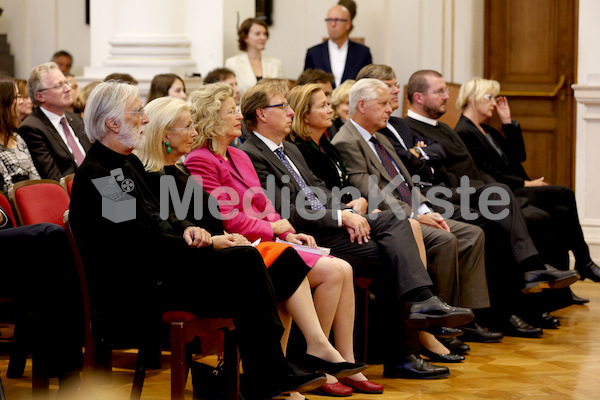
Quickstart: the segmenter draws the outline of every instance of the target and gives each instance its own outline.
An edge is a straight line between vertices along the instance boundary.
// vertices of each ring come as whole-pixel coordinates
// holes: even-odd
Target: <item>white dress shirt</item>
[[[39,109],[44,113],[58,133],[71,153],[73,152],[68,143],[64,132],[60,122],[63,117],[66,119],[67,125],[79,149],[84,156],[86,153],[77,136],[74,132],[72,128],[70,127],[69,122],[65,115],[60,116],[56,114],[49,111],[42,107]]]
[[[347,39],[345,43],[340,47],[331,40],[329,38],[328,43],[328,47],[330,62],[331,69],[334,79],[337,88],[342,84],[342,78],[345,68],[348,52],[349,40]]]

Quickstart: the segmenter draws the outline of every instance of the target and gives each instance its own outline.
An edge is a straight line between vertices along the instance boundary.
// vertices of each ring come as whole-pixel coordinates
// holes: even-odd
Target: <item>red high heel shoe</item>
[[[345,385],[353,389],[353,391],[358,393],[373,394],[382,394],[384,389],[383,385],[377,384],[370,381],[359,381],[348,378],[339,378],[339,381]]]

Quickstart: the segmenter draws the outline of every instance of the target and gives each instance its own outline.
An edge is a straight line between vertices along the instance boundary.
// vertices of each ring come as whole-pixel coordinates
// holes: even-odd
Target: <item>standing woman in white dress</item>
[[[225,67],[229,68],[235,72],[239,88],[242,94],[249,88],[253,86],[262,78],[284,78],[284,74],[281,60],[271,57],[260,55],[264,49],[269,36],[267,24],[263,20],[256,18],[248,18],[240,26],[238,30],[238,47],[243,53],[233,57],[228,58],[225,63]]]

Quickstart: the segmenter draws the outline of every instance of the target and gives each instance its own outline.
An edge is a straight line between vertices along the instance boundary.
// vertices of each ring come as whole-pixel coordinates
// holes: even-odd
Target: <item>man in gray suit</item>
[[[84,125],[80,116],[67,110],[73,101],[69,82],[53,61],[34,67],[27,83],[27,90],[34,106],[33,112],[23,121],[18,130],[19,135],[25,140],[35,165],[41,177],[57,180],[66,175],[74,173],[85,157],[85,153],[92,146],[85,134]]]
[[[392,111],[389,101],[390,97],[388,87],[380,81],[372,79],[363,79],[355,84],[351,90],[350,109],[350,120],[344,124],[332,142],[340,152],[346,164],[350,183],[360,191],[363,196],[378,189],[384,193],[384,201],[379,205],[372,205],[383,209],[389,209],[399,204],[421,223],[422,233],[428,253],[429,269],[436,278],[437,289],[448,299],[473,309],[480,309],[489,307],[484,258],[484,234],[480,228],[466,223],[445,219],[425,204],[418,207],[412,207],[412,180],[408,179],[400,184],[400,189],[405,186],[406,191],[399,190],[387,191],[383,190],[394,178],[411,177],[404,165],[395,155],[394,149],[386,138],[378,132],[386,123]],[[446,283],[451,279],[447,275],[448,271],[459,271],[460,295],[454,298],[449,297],[452,292]],[[365,94],[374,90],[378,97],[365,101]],[[420,202],[426,203],[427,199],[421,196]],[[377,180],[370,179],[373,174]],[[361,103],[357,105],[359,98]]]

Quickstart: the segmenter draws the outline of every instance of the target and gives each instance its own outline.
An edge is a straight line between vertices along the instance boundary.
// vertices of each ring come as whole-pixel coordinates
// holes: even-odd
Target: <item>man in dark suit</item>
[[[381,261],[380,271],[372,271],[381,288],[378,292],[378,298],[392,316],[386,334],[386,357],[384,371],[386,377],[432,378],[448,375],[448,369],[433,366],[425,362],[417,355],[418,344],[408,338],[410,333],[405,332],[404,316],[408,324],[417,328],[425,328],[429,325],[457,326],[459,322],[472,320],[472,310],[450,306],[431,293],[432,283],[420,259],[410,226],[404,215],[399,219],[391,210],[363,216],[366,211],[357,200],[341,207],[323,183],[314,176],[296,146],[283,140],[290,132],[293,112],[287,103],[280,88],[274,85],[262,84],[249,89],[242,98],[242,111],[245,123],[253,132],[251,136],[241,147],[251,158],[263,185],[279,213],[300,230],[312,233],[321,246],[330,247],[333,254],[342,258],[348,254]],[[405,302],[409,304],[406,316],[403,310]],[[432,318],[436,312],[439,318]]]
[[[306,56],[304,69],[320,69],[325,71],[334,75],[334,88],[338,86],[347,79],[354,79],[356,75],[360,70],[364,66],[372,63],[372,57],[369,48],[361,44],[348,40],[348,34],[352,26],[351,15],[347,8],[341,5],[336,5],[329,10],[326,20],[329,38],[327,41],[308,49]]]
[[[35,106],[32,113],[23,121],[18,130],[19,135],[25,140],[35,165],[41,177],[57,180],[64,176],[75,172],[77,168],[82,162],[91,145],[85,134],[83,122],[80,116],[67,110],[73,101],[69,82],[55,63],[51,62],[34,67],[27,83],[28,94]]]

